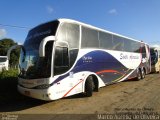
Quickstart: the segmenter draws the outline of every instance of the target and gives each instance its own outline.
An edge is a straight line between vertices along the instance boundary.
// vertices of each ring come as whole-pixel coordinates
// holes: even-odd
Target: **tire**
[[[137,80],[141,80],[141,72],[142,71],[138,70],[137,75]]]
[[[145,73],[144,69],[142,69],[141,74],[141,79],[144,79],[145,77]]]
[[[93,77],[91,76],[89,76],[86,81],[85,86],[85,96],[87,97],[91,97],[93,93],[94,87]]]

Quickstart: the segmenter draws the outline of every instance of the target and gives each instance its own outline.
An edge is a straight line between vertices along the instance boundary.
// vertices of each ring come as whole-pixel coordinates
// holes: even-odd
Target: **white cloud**
[[[51,14],[55,11],[54,10],[52,6],[47,6],[46,8],[48,13]]]
[[[113,15],[119,14],[118,13],[116,9],[111,9],[107,12],[110,14],[114,14]]]
[[[4,38],[5,37],[7,33],[5,29],[0,29],[0,38]]]
[[[23,43],[19,42],[18,41],[18,45],[23,45]]]

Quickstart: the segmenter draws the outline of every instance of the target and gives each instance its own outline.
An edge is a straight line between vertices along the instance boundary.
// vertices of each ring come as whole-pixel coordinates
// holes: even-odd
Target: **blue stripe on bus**
[[[116,79],[120,77],[125,74],[126,74],[133,70],[129,70],[128,72],[128,68],[127,68],[114,57],[110,54],[106,52],[98,50],[94,51],[93,51],[86,54],[79,59],[76,64],[70,72],[76,73],[79,72],[84,71],[88,71],[96,73],[99,71],[108,70],[114,70],[119,72],[123,74],[117,74],[114,72],[105,72],[100,74],[96,74],[104,81],[104,83],[112,82],[111,81]],[[64,75],[57,78],[52,84],[56,83],[69,76],[69,72]]]

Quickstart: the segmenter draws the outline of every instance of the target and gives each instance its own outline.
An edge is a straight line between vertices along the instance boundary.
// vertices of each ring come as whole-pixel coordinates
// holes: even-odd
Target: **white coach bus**
[[[8,64],[9,64],[7,56],[0,56],[0,71],[4,70],[8,70]]]
[[[59,19],[38,26],[29,31],[28,35],[22,47],[20,61],[20,71],[18,84],[18,88],[19,92],[27,96],[39,99],[46,100],[54,100],[80,93],[83,93],[87,96],[92,96],[93,91],[98,91],[99,88],[112,83],[119,82],[132,78],[143,79],[151,70],[150,50],[148,45],[142,42],[117,34],[86,24],[77,21],[66,19]]]

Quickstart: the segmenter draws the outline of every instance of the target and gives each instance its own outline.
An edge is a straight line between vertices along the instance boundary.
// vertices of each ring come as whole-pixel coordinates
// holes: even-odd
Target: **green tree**
[[[8,49],[12,46],[14,45],[18,45],[17,44],[14,40],[7,38],[0,40],[0,56],[6,56],[7,54]],[[20,49],[16,49],[11,52],[10,62],[9,60],[10,66],[17,66],[18,64],[19,59]]]

